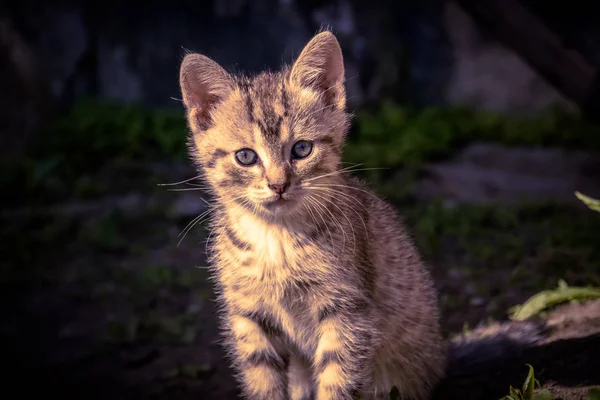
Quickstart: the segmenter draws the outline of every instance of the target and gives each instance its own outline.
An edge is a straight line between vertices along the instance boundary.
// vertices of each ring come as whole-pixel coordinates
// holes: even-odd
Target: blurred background
[[[186,49],[206,54],[230,70],[252,73],[290,63],[320,26],[330,26],[341,43],[345,58],[349,109],[356,114],[345,151],[345,161],[384,169],[361,172],[378,193],[397,205],[437,282],[445,334],[449,337],[474,327],[509,318],[511,308],[543,290],[555,290],[561,279],[571,286],[600,287],[600,217],[576,198],[575,191],[600,198],[600,42],[599,5],[578,0],[554,3],[535,0],[433,0],[409,1],[311,0],[113,1],[7,0],[0,5],[0,138],[2,199],[0,292],[3,297],[0,336],[5,387],[13,385],[24,393],[60,394],[64,398],[161,398],[232,399],[238,393],[219,344],[211,282],[207,279],[204,222],[186,230],[191,221],[206,210],[205,194],[184,185],[162,186],[196,176],[184,146],[187,132],[178,84],[178,68]],[[596,327],[600,326],[600,303],[593,303]],[[538,379],[558,380],[549,367]],[[584,370],[600,357],[581,361]]]

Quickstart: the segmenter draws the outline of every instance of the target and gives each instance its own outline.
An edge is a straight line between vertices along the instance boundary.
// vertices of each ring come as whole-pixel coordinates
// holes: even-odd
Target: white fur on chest
[[[293,235],[286,229],[276,225],[269,224],[253,216],[243,216],[238,220],[237,229],[242,239],[250,244],[252,249],[253,266],[248,269],[248,273],[267,277],[280,282],[286,279],[289,279],[293,272],[301,262],[300,256],[293,246]]]

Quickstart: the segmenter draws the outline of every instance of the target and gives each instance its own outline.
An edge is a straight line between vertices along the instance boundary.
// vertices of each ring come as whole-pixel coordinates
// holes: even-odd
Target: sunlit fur
[[[373,194],[341,166],[341,151],[350,116],[345,112],[344,71],[338,42],[330,32],[323,32],[314,37],[291,67],[250,77],[232,76],[207,57],[192,54],[185,57],[181,70],[181,86],[191,132],[190,151],[216,200],[211,220],[210,260],[219,297],[225,346],[230,356],[246,399],[349,399],[362,392],[363,398],[384,398],[395,385],[405,399],[425,399],[445,370],[445,351],[440,333],[436,297],[431,280],[393,208]],[[306,159],[292,160],[291,147],[299,140],[313,141],[313,151]],[[235,152],[246,147],[255,151],[260,159],[254,166],[242,166],[236,161]],[[277,196],[267,185],[286,182],[290,182],[282,203],[269,205]]]

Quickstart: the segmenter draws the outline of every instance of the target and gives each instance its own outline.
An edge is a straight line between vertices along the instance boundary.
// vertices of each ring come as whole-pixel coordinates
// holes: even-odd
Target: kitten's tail
[[[450,340],[448,344],[448,364],[445,378],[438,387],[432,399],[446,400],[461,399],[497,399],[508,393],[509,385],[520,387],[528,371],[526,364],[535,362],[527,359],[526,352],[542,343],[546,336],[547,330],[545,323],[541,321],[531,322],[508,321],[477,328],[469,332],[458,336]]]
[[[474,399],[499,399],[508,394],[510,386],[521,388],[529,371],[527,364],[534,366],[536,378],[543,383],[552,383],[568,387],[600,384],[600,358],[594,349],[600,348],[600,330],[592,327],[600,328],[600,321],[589,316],[578,319],[565,314],[570,321],[563,320],[559,323],[550,319],[534,321],[507,321],[476,329],[453,339],[449,342],[449,357],[446,376],[437,388],[433,399],[455,400]],[[589,305],[590,315],[598,315],[600,301]],[[567,334],[569,328],[575,328],[577,334],[573,335]],[[571,397],[561,396],[566,399]]]
[[[479,373],[483,370],[492,368],[496,365],[501,365],[512,359],[519,358],[525,350],[538,344],[546,338],[547,328],[543,321],[508,321],[477,328],[469,332],[460,335],[450,340],[449,345],[448,376],[455,377]]]

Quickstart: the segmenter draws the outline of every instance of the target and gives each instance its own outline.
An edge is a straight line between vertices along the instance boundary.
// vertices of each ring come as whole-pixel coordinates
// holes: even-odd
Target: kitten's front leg
[[[368,302],[363,300],[333,303],[323,309],[319,316],[319,338],[314,360],[314,368],[316,380],[316,400],[347,400],[356,398],[362,388],[367,384],[371,374],[369,370],[375,350],[373,340],[375,335],[374,328],[368,318]]]
[[[238,372],[245,398],[256,400],[272,400],[286,399],[287,393],[287,380],[286,373],[288,361],[286,354],[281,351],[274,340],[274,335],[278,335],[278,330],[274,324],[269,322],[264,316],[257,313],[236,313],[228,317],[228,324],[229,347],[232,351],[235,365]]]

